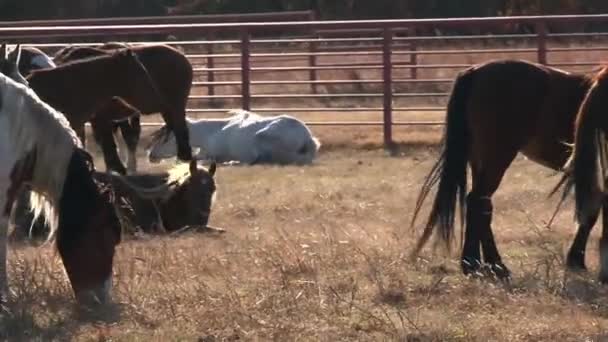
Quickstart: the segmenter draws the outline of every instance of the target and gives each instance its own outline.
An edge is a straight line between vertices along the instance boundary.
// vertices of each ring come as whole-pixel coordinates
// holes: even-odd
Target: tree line
[[[178,14],[197,14],[242,13],[277,11],[314,10],[320,19],[385,19],[430,18],[523,15],[574,14],[595,14],[608,12],[608,1],[604,0],[339,0],[164,0],[0,0],[0,20],[61,19],[91,17],[148,16]]]

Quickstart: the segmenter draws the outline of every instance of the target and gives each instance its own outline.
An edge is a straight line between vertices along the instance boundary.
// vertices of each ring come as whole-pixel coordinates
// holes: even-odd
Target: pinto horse
[[[493,205],[491,199],[498,187],[505,172],[519,152],[538,163],[555,170],[564,171],[563,166],[570,156],[570,145],[574,140],[575,117],[593,83],[593,79],[583,75],[572,74],[553,68],[518,60],[500,60],[473,66],[461,72],[456,78],[447,107],[445,132],[443,138],[441,155],[424,182],[417,201],[412,221],[413,225],[424,200],[434,185],[439,184],[428,222],[412,255],[416,256],[438,226],[439,238],[449,246],[454,234],[454,222],[456,214],[456,202],[460,203],[460,219],[465,225],[461,264],[463,273],[470,274],[479,271],[482,267],[481,250],[485,262],[499,278],[509,278],[510,272],[502,261],[496,246],[491,227]],[[597,218],[598,211],[594,209],[580,219],[576,235],[567,255],[567,266],[572,269],[585,269],[585,249],[589,234]],[[600,276],[603,281],[608,280],[608,260],[604,259]],[[472,169],[472,189],[467,193],[467,165]]]
[[[54,60],[39,49],[32,47],[28,47],[16,48],[7,54],[5,43],[0,49],[0,68],[3,67],[7,69],[4,74],[11,74],[15,64],[18,64],[18,71],[20,75],[27,77],[32,71],[47,68],[55,68],[56,64]],[[113,123],[111,131],[114,135],[119,128],[125,144],[127,152],[126,158],[121,158],[127,160],[127,170],[131,173],[136,172],[137,166],[136,151],[141,132],[141,128],[139,114]],[[102,147],[104,154],[104,158],[107,170],[113,170],[122,174],[126,173],[125,167],[115,153],[116,145],[111,135],[108,137],[107,131],[100,131],[96,124],[92,124],[92,131],[97,144]],[[118,100],[113,100],[115,106],[122,106],[122,103]],[[70,49],[66,48],[59,52],[59,54],[64,53]],[[16,76],[11,76],[14,80]]]
[[[121,227],[109,190],[101,187],[93,180],[94,167],[91,157],[83,148],[76,134],[63,115],[44,102],[29,88],[0,73],[0,206],[3,210],[0,221],[0,297],[5,298],[8,289],[7,268],[7,231],[8,217],[18,192],[24,184],[31,188],[30,202],[36,217],[43,213],[51,229],[51,237],[55,237],[58,250],[76,298],[82,305],[110,301],[110,295],[113,261],[116,245],[121,241]]]
[[[165,45],[146,45],[117,49],[122,44],[106,46],[107,50],[82,47],[73,47],[68,51],[60,52],[55,61],[57,68],[34,70],[26,79],[36,92],[41,91],[41,97],[64,112],[82,139],[84,139],[84,123],[90,120],[104,153],[104,157],[107,167],[122,174],[127,173],[116,152],[116,146],[112,137],[112,125],[114,121],[123,120],[139,113],[146,114],[160,112],[167,125],[177,138],[177,155],[180,160],[187,161],[193,159],[185,119],[185,111],[192,81],[192,67],[186,57],[177,50]],[[131,61],[136,63],[112,63],[119,60]],[[80,111],[70,111],[77,106]],[[81,94],[76,96],[65,94]],[[127,56],[121,60],[120,56]]]

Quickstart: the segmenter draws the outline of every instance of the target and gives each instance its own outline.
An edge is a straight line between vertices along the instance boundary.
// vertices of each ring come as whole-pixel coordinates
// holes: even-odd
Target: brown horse
[[[116,153],[116,145],[113,136],[119,129],[127,148],[127,153],[128,169],[130,173],[136,172],[137,167],[136,150],[140,139],[141,129],[139,113],[135,115],[119,121],[113,122],[110,135],[106,130],[100,130],[94,122],[92,126],[92,131],[97,144],[102,147],[107,170],[113,170],[122,174],[126,174],[126,170],[120,159]],[[6,43],[0,49],[0,72],[6,75],[14,75],[10,77],[14,79],[24,76],[27,77],[32,71],[47,68],[55,68],[56,65],[53,59],[39,49],[32,47],[22,47],[18,46],[7,54],[6,49]],[[122,102],[119,100],[111,100],[114,104],[110,104],[106,107],[122,107]],[[66,48],[59,52],[64,52],[70,49]],[[18,69],[15,69],[15,65],[18,65]],[[126,110],[130,111],[130,107]]]
[[[187,127],[185,122],[187,101],[190,93],[193,76],[192,66],[187,58],[178,50],[167,45],[129,45],[121,43],[107,43],[96,47],[76,46],[69,46],[57,52],[52,60],[59,65],[86,58],[111,54],[118,49],[129,48],[134,52],[148,71],[153,81],[157,86],[164,100],[172,110],[168,111],[149,98],[127,100],[136,110],[129,106],[124,106],[121,101],[113,101],[98,110],[91,123],[95,138],[102,147],[106,164],[108,168],[124,174],[125,169],[116,152],[116,146],[112,135],[113,121],[160,112],[164,120],[176,136],[178,154],[178,158],[182,160],[191,160],[191,150]],[[127,127],[120,127],[124,137],[133,141],[127,141],[127,145],[137,144],[141,128],[132,123]],[[135,171],[135,158],[129,158],[131,172]],[[135,156],[134,151],[130,155]]]
[[[107,45],[106,50],[82,47],[72,47],[58,54],[56,63],[60,66],[32,71],[27,80],[37,93],[41,91],[41,97],[66,115],[84,143],[84,122],[91,121],[96,139],[101,143],[107,167],[124,175],[126,171],[116,152],[116,146],[112,136],[114,123],[136,115],[160,112],[168,126],[172,127],[177,139],[178,159],[191,161],[192,157],[185,117],[185,110],[192,80],[192,68],[186,57],[178,51],[165,45],[136,46],[125,49],[117,49],[121,44]],[[110,63],[124,54],[136,63]],[[140,129],[138,123],[135,134],[139,137]],[[132,164],[135,169],[135,159],[133,153]],[[68,96],[64,94],[81,94],[78,96]],[[166,69],[167,63],[173,66]],[[16,50],[20,51],[19,45]]]
[[[110,173],[94,172],[94,178],[103,185],[110,186],[113,190],[119,212],[124,220],[123,227],[132,227],[124,232],[142,231],[147,233],[162,232],[174,232],[191,227],[199,228],[203,230],[212,231],[217,230],[207,226],[216,189],[215,177],[216,163],[211,164],[209,169],[197,165],[196,161],[192,161],[188,164],[182,163],[165,172],[154,174],[139,174],[122,177]],[[48,234],[47,227],[42,219],[32,223],[33,216],[28,214],[27,197],[22,195],[17,202],[13,217],[15,227],[12,237],[16,239],[28,237],[39,238]]]
[[[567,181],[564,196],[574,187],[575,193],[575,216],[578,222],[583,224],[596,221],[601,208],[603,227],[599,245],[600,263],[600,280],[604,283],[608,283],[608,198],[604,192],[608,185],[606,176],[608,169],[608,149],[606,143],[606,138],[608,131],[608,121],[604,112],[608,106],[608,67],[604,67],[592,80],[591,86],[577,116],[575,128],[575,142],[572,155],[566,166],[566,172],[562,181]]]
[[[491,228],[492,212],[492,196],[497,189],[505,172],[519,152],[538,163],[555,170],[561,170],[570,153],[569,143],[573,142],[575,117],[586,93],[592,85],[592,79],[585,76],[572,74],[553,68],[517,60],[502,60],[473,66],[461,72],[456,78],[447,107],[446,125],[440,157],[423,184],[412,219],[413,224],[425,198],[435,184],[439,184],[428,222],[413,254],[416,255],[428,240],[437,226],[440,238],[449,246],[454,234],[454,221],[456,214],[456,202],[460,203],[461,222],[466,223],[461,261],[462,271],[467,274],[479,271],[482,265],[481,250],[485,261],[498,277],[507,278],[511,273],[503,263],[497,249]],[[596,211],[580,222],[576,235],[567,256],[567,267],[574,269],[585,269],[585,247],[590,232],[597,218]],[[472,188],[467,195],[467,168],[469,164],[472,174]]]

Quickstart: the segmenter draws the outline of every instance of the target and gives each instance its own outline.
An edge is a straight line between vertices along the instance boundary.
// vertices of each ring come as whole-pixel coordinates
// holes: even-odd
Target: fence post
[[[250,35],[247,29],[241,31],[241,87],[242,105],[242,109],[247,110],[251,109],[250,77]]]
[[[309,52],[310,54],[308,58],[309,70],[309,79],[311,83],[311,89],[312,93],[316,94],[318,93],[317,88],[317,72],[316,68],[317,62],[316,54],[317,50],[317,42],[311,41],[309,44]]]
[[[538,63],[543,64],[547,64],[547,49],[546,44],[548,32],[547,31],[547,27],[545,23],[541,21],[538,21],[535,26],[537,36],[538,52],[537,50],[538,56]]]
[[[214,64],[214,59],[212,56],[214,51],[213,46],[212,44],[207,44],[207,70],[208,68],[207,75],[207,79],[208,83],[207,87],[209,96],[214,96],[215,94],[215,90],[213,82],[215,82],[214,71],[213,72]],[[213,102],[213,99],[210,101]]]
[[[392,133],[392,101],[393,97],[392,90],[392,62],[391,58],[393,34],[390,28],[384,28],[383,35],[383,101],[384,99],[383,110],[384,118],[383,122],[384,136],[384,144],[385,148],[390,150],[393,146]]]
[[[410,49],[410,59],[409,63],[413,66],[410,69],[410,78],[413,79],[417,79],[417,72],[418,56],[416,52],[417,50],[417,41],[413,39],[409,41]],[[413,37],[416,35],[416,31],[414,27],[412,27],[408,29],[408,35],[409,37]]]

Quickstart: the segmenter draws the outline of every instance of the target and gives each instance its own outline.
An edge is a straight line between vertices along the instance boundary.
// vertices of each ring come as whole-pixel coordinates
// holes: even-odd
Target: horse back
[[[467,119],[472,141],[481,155],[491,155],[496,147],[482,142],[497,141],[504,147],[520,151],[530,158],[543,165],[553,168],[560,167],[567,157],[567,147],[563,142],[571,142],[575,115],[586,90],[587,82],[585,76],[570,74],[554,68],[519,60],[502,60],[487,63],[470,69],[473,74],[473,80],[467,101]]]

